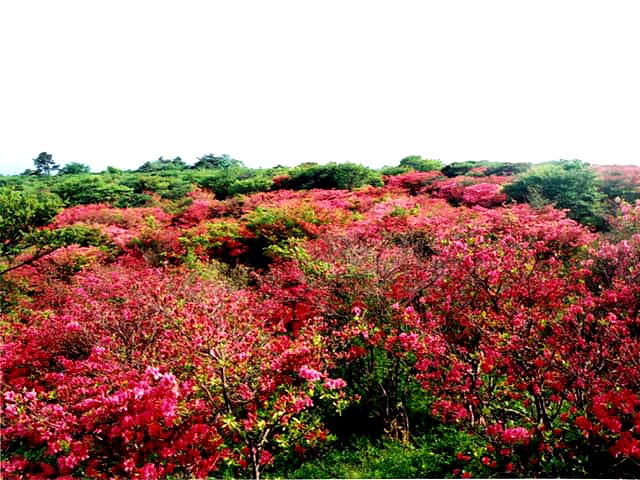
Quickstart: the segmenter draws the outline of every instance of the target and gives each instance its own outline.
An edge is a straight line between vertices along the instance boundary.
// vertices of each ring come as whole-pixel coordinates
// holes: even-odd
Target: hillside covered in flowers
[[[87,174],[39,179],[37,195],[11,178],[0,182],[2,237],[0,285],[2,477],[15,478],[400,477],[593,477],[640,476],[640,168],[628,167],[588,167],[595,190],[581,186],[584,164],[563,163],[558,192],[544,168],[519,171],[479,164],[420,171],[407,163],[404,168],[375,175],[351,169],[341,185],[317,166],[235,178],[221,195],[225,169],[179,176],[143,172],[137,177],[111,172],[120,186],[96,203],[104,178]]]

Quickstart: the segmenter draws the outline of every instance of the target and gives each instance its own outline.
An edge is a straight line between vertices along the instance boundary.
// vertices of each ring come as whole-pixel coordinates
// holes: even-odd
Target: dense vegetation
[[[379,171],[351,163],[251,169],[229,156],[204,155],[193,167],[178,159],[147,162],[134,172],[110,168],[94,175],[82,164],[57,165],[45,151],[22,176],[0,177],[0,326],[2,333],[2,475],[6,477],[174,478],[235,477],[587,477],[640,476],[640,167],[592,167],[576,160],[534,165],[469,162],[447,165],[413,155]]]

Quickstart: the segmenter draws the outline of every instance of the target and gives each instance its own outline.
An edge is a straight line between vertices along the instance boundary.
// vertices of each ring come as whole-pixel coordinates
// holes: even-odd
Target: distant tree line
[[[122,170],[111,166],[101,173],[91,173],[88,165],[76,162],[58,165],[50,153],[42,152],[33,159],[34,167],[17,176],[0,176],[0,186],[17,190],[39,189],[55,195],[63,206],[104,203],[119,207],[143,206],[153,203],[154,198],[185,203],[189,201],[187,194],[195,188],[210,190],[219,200],[239,195],[276,190],[341,189],[352,190],[368,186],[381,187],[387,178],[410,172],[436,172],[444,178],[479,181],[483,177],[501,177],[502,192],[507,195],[507,201],[524,202],[540,207],[551,204],[561,209],[567,209],[571,218],[599,230],[607,229],[607,217],[617,199],[633,202],[640,198],[640,176],[637,167],[595,168],[580,160],[562,160],[537,164],[508,162],[473,161],[457,162],[445,165],[441,161],[414,155],[401,159],[397,165],[374,169],[356,163],[302,163],[295,167],[249,168],[243,162],[228,155],[205,154],[190,166],[179,157],[171,159],[160,157],[156,160],[146,162],[134,170]]]

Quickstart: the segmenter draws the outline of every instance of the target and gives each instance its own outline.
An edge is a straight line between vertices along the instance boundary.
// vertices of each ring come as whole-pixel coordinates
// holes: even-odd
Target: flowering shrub
[[[325,434],[318,420],[308,415],[316,397],[339,400],[344,381],[326,375],[331,359],[322,348],[316,325],[304,326],[296,337],[288,337],[280,324],[273,325],[251,313],[263,311],[258,298],[248,292],[228,292],[221,286],[167,277],[159,269],[128,272],[115,266],[78,276],[77,287],[57,313],[24,330],[5,348],[3,366],[7,380],[4,437],[9,444],[10,461],[6,472],[49,472],[61,475],[83,472],[89,476],[118,475],[139,475],[154,479],[179,470],[201,477],[220,467],[224,458],[257,475],[272,454],[292,442],[310,447]],[[46,446],[46,452],[34,463],[17,454],[22,448],[36,449]]]
[[[435,180],[442,177],[442,174],[438,171],[412,171],[407,173],[385,177],[385,185],[390,188],[395,189],[404,189],[411,195],[416,195],[425,191],[425,187]]]
[[[203,221],[216,216],[216,210],[224,210],[224,203],[215,199],[213,194],[200,190],[194,190],[187,195],[190,204],[180,212],[172,219],[173,223],[177,224],[182,228],[188,228],[196,225]]]
[[[57,227],[71,225],[77,223],[111,225],[127,229],[134,229],[139,226],[144,224],[145,218],[149,217],[153,217],[160,222],[166,222],[171,218],[158,207],[136,208],[112,208],[103,204],[94,204],[92,205],[80,205],[66,209],[57,215],[53,225]]]
[[[492,176],[459,176],[452,178],[448,178],[437,180],[428,186],[427,190],[433,197],[446,199],[450,203],[454,205],[459,205],[463,203],[467,205],[478,205],[489,207],[500,205],[506,200],[506,196],[501,193],[501,189],[490,185],[500,186],[512,180],[512,177],[506,176],[490,175]]]
[[[479,183],[481,184],[472,185],[464,189],[462,199],[465,205],[470,206],[477,205],[485,207],[491,207],[500,205],[506,201],[506,195],[503,194],[499,185],[487,183]]]

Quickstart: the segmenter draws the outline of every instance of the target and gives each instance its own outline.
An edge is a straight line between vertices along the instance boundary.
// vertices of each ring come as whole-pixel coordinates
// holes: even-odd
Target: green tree
[[[197,178],[196,181],[199,186],[213,191],[217,199],[223,199],[233,195],[234,193],[234,185],[240,181],[252,177],[250,169],[232,168],[224,169],[220,168]],[[239,193],[249,193],[247,192],[236,192]]]
[[[201,169],[228,169],[244,167],[244,163],[239,160],[233,158],[226,154],[219,156],[212,154],[206,154],[198,159],[192,168]]]
[[[37,175],[50,175],[52,171],[60,169],[58,165],[53,161],[52,154],[45,152],[41,152],[33,161],[35,167],[35,171]]]
[[[368,184],[370,185],[381,186],[382,182],[379,175],[363,165],[351,163],[340,163],[342,164],[337,164],[333,170],[337,189],[343,189],[352,190]]]
[[[104,173],[110,174],[113,175],[118,175],[124,172],[123,171],[123,170],[119,168],[112,166],[108,166]]]
[[[178,156],[173,159],[166,159],[161,156],[157,160],[153,161],[149,161],[145,162],[142,166],[137,169],[138,172],[152,172],[170,170],[183,170],[188,167],[186,163]]]
[[[340,164],[330,163],[325,165],[309,164],[303,164],[291,170],[289,179],[283,187],[298,190],[299,189],[346,189],[350,190],[361,187],[365,185],[382,186],[382,181],[379,173],[361,165],[352,163],[344,163]]]
[[[441,172],[449,177],[465,175],[483,176],[496,175],[515,175],[523,173],[531,168],[531,163],[495,162],[483,160],[481,161],[474,161],[454,162],[443,167]],[[475,169],[480,170],[479,174],[471,171]]]
[[[5,258],[9,257],[18,251],[20,245],[28,235],[32,233],[39,227],[47,225],[61,209],[60,199],[55,195],[46,192],[24,191],[3,187],[0,191],[0,257]]]
[[[441,161],[436,159],[425,159],[420,156],[414,155],[403,158],[400,162],[400,167],[406,167],[411,168],[417,171],[427,171],[440,170],[444,167]]]
[[[76,162],[72,162],[63,166],[58,172],[59,175],[79,174],[86,173],[90,173],[90,168],[88,165]]]
[[[503,187],[503,192],[507,194],[510,198],[519,202],[527,202],[537,205],[548,203],[560,209],[568,209],[568,216],[581,223],[601,229],[605,227],[603,203],[604,196],[599,190],[599,181],[595,173],[588,164],[578,160],[563,160],[539,165],[520,176],[516,181]]]

